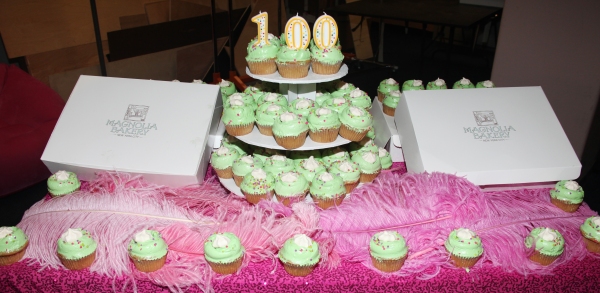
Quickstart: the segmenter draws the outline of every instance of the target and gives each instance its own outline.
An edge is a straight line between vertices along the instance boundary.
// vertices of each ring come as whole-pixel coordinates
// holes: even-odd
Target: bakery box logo
[[[151,130],[157,130],[157,124],[148,122],[146,120],[149,109],[149,106],[139,105],[129,105],[125,113],[123,120],[107,120],[106,125],[110,127],[110,132],[118,136],[136,138],[141,138],[146,136]]]
[[[486,142],[502,141],[510,139],[511,133],[516,131],[515,127],[508,125],[501,125],[499,124],[493,111],[488,110],[484,111],[473,111],[474,118],[477,126],[463,127],[464,133],[472,135],[474,139]]]

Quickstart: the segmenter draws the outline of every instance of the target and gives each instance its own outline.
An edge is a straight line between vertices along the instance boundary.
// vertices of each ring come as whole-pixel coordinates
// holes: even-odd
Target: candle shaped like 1
[[[267,44],[269,44],[268,35],[268,13],[266,12],[261,12],[250,20],[254,23],[257,23],[258,32],[257,36],[257,40],[254,45],[255,46]]]
[[[310,29],[305,19],[299,16],[295,16],[290,18],[286,24],[285,30],[285,34],[287,45],[290,49],[298,50],[301,49],[306,49],[308,46],[310,41],[311,35]]]
[[[336,45],[338,38],[338,30],[337,25],[335,21],[331,16],[324,14],[317,19],[314,25],[313,32],[315,45],[320,49],[328,49],[333,47]]]

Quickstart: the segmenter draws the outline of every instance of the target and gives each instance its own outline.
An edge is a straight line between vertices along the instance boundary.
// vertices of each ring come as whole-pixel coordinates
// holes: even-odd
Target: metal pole
[[[93,21],[95,36],[100,67],[102,76],[107,76],[106,67],[104,59],[103,47],[102,46],[102,41],[100,33],[98,18],[95,0],[90,0],[90,3]]]
[[[214,69],[213,73],[217,73],[218,71],[218,60],[217,62],[218,56],[217,47],[216,26],[216,21],[215,16],[216,12],[215,5],[215,0],[211,0],[211,13],[212,31],[213,47]]]

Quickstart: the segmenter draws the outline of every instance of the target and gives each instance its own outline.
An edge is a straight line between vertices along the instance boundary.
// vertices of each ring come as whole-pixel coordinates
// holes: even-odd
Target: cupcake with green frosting
[[[363,91],[358,88],[356,88],[346,95],[343,96],[350,102],[350,104],[353,106],[365,109],[365,110],[369,110],[371,108],[372,104],[371,98],[367,95],[367,93]]]
[[[331,92],[332,97],[336,98],[341,97],[345,96],[344,95],[348,94],[353,90],[357,88],[352,84],[350,83],[340,82],[333,92]]]
[[[280,94],[276,93],[268,92],[264,92],[263,95],[262,95],[258,98],[257,103],[259,107],[263,104],[268,103],[272,104],[276,104],[285,108],[289,107],[288,106],[288,101],[286,97]]]
[[[309,275],[314,270],[320,259],[319,244],[304,234],[296,234],[285,242],[283,246],[279,251],[278,256],[283,265],[286,272],[293,276],[302,277]]]
[[[256,124],[258,128],[260,133],[267,136],[273,136],[272,127],[276,119],[283,113],[287,112],[287,107],[275,104],[267,103],[263,103],[256,111]]]
[[[224,107],[231,107],[235,104],[236,104],[235,100],[239,100],[243,102],[243,104],[249,107],[254,111],[257,109],[257,105],[253,97],[245,93],[235,93],[229,96],[230,97],[225,98],[225,102]]]
[[[481,81],[477,83],[475,87],[478,88],[495,88],[495,84],[490,80],[485,80],[487,81]]]
[[[2,226],[4,227],[0,227],[0,266],[7,266],[17,262],[21,260],[25,253],[26,249],[28,245],[28,238],[21,229],[15,226],[9,227]]]
[[[280,155],[284,156],[286,155],[286,151],[285,150],[281,150],[266,148],[255,146],[253,146],[253,151],[252,155],[257,159],[264,163],[264,162],[267,158],[272,156],[275,155]]]
[[[267,173],[271,173],[275,177],[279,177],[282,173],[289,172],[295,170],[295,165],[293,161],[285,156],[281,155],[272,155],[264,160],[263,164],[263,168]]]
[[[525,239],[525,246],[530,252],[528,253],[529,259],[542,265],[547,266],[554,262],[557,258],[561,256],[564,250],[564,239],[560,233],[556,230],[544,227],[539,227],[532,230],[529,235]]]
[[[337,97],[335,98],[331,98],[325,101],[321,107],[327,108],[332,110],[338,113],[338,115],[345,109],[349,107],[350,105],[350,101],[349,101],[345,98],[341,97]]]
[[[53,197],[58,197],[75,192],[75,191],[79,190],[81,184],[76,174],[72,172],[69,172],[61,170],[50,176],[47,181],[47,185],[48,191]]]
[[[550,192],[551,201],[554,205],[558,207],[564,211],[572,213],[576,211],[579,207],[583,201],[584,196],[584,192],[582,188],[576,181],[566,180],[562,180],[557,182],[554,188]]]
[[[286,206],[290,206],[294,203],[298,202],[303,201],[307,194],[309,189],[309,183],[304,176],[299,173],[295,171],[291,171],[283,173],[275,178],[274,190],[277,200]]]
[[[254,109],[250,106],[246,105],[242,100],[236,99],[230,99],[230,107],[224,107],[223,113],[221,119],[225,125],[227,133],[232,136],[240,136],[248,134],[253,131],[255,119]],[[234,94],[232,97],[236,95]]]
[[[402,96],[402,93],[399,91],[392,91],[385,95],[385,96],[382,103],[383,105],[383,113],[389,116],[393,116],[395,115],[395,111],[397,107]]]
[[[313,149],[311,150],[291,151],[289,153],[289,158],[293,160],[295,165],[298,166],[301,162],[301,161],[309,158],[312,156],[315,160],[320,161],[322,161],[321,156],[321,151],[318,149]]]
[[[423,82],[420,80],[408,80],[404,82],[402,86],[402,92],[409,91],[420,90],[424,90]]]
[[[308,115],[309,136],[313,141],[321,143],[327,143],[335,141],[337,139],[341,123],[338,117],[338,113],[328,108],[317,108]]]
[[[392,91],[399,91],[400,88],[399,83],[392,78],[389,78],[382,81],[381,81],[377,89],[379,102],[383,102],[383,100],[385,96],[386,95]]]
[[[390,154],[386,149],[379,147],[378,150],[379,158],[381,163],[382,169],[383,170],[387,170],[391,168],[392,164],[393,164],[391,155]]]
[[[341,205],[346,194],[346,188],[343,179],[339,176],[325,171],[316,174],[312,182],[310,189],[310,193],[315,204],[321,208],[326,209],[335,206]]]
[[[600,217],[594,216],[586,219],[579,229],[582,235],[588,251],[595,253],[600,254]]]
[[[250,147],[249,145],[233,136],[232,136],[225,132],[223,135],[223,138],[220,145],[225,146],[230,149],[234,149],[241,155],[245,155],[250,151]]]
[[[362,141],[356,142],[352,142],[347,145],[347,148],[351,157],[355,156],[358,153],[369,151],[374,153],[378,153],[379,147],[375,144],[373,140],[366,137],[361,140]]]
[[[74,229],[69,228],[68,230],[61,235],[57,242],[57,254],[61,262],[67,269],[74,270],[81,270],[91,266],[95,259],[97,245],[89,232],[83,229],[78,228]]]
[[[317,106],[321,107],[323,106],[325,101],[332,98],[332,96],[331,94],[327,92],[323,92],[317,91],[316,93],[315,102]]]
[[[335,46],[328,48],[322,49],[313,44],[310,49],[311,53],[312,65],[313,72],[317,74],[325,75],[329,75],[338,73],[343,61],[344,57],[341,51],[341,49]]]
[[[214,272],[223,275],[234,274],[242,266],[243,256],[245,250],[241,243],[239,238],[235,234],[227,232],[221,233],[213,233],[204,243],[204,257]]]
[[[274,73],[277,71],[277,67],[275,63],[275,60],[280,49],[280,42],[278,38],[271,34],[268,34],[268,41],[257,41],[257,38],[253,38],[249,43],[247,47],[247,54],[246,59],[250,73],[258,75],[265,75]]]
[[[253,86],[247,86],[243,93],[251,97],[256,104],[258,100],[258,99],[265,93],[258,88]]]
[[[360,172],[359,165],[355,162],[345,159],[343,160],[334,162],[328,169],[328,172],[339,176],[342,178],[346,189],[346,193],[352,193],[353,189],[357,187],[360,181]]]
[[[303,175],[307,180],[310,184],[313,180],[316,175],[317,174],[323,171],[326,171],[326,168],[322,161],[318,160],[312,156],[307,159],[300,160],[296,167],[296,171]]]
[[[439,78],[438,78],[434,81],[428,82],[426,86],[426,89],[429,90],[438,90],[447,89],[447,86],[444,80]]]
[[[452,231],[445,242],[445,248],[450,253],[450,257],[457,267],[466,268],[472,268],[483,254],[483,247],[480,238],[471,230],[463,228],[460,228]]]
[[[463,77],[461,80],[457,81],[454,83],[452,88],[455,89],[469,89],[476,88],[470,80]]]
[[[306,49],[293,49],[286,45],[281,47],[276,57],[276,61],[277,68],[280,74],[283,78],[287,78],[294,79],[307,77],[311,62],[311,56],[310,52]]]
[[[380,174],[381,170],[381,162],[378,154],[370,151],[362,151],[353,156],[352,155],[352,160],[358,164],[361,173],[360,178],[360,183],[366,183],[371,182]]]
[[[165,264],[168,252],[168,246],[158,231],[152,230],[142,230],[134,235],[128,246],[128,253],[134,264],[139,271],[146,272],[153,272],[159,270]]]
[[[262,168],[255,168],[249,173],[245,176],[240,186],[241,191],[249,202],[253,204],[257,204],[261,200],[272,200],[273,190],[274,178],[272,174],[267,172]]]
[[[282,114],[276,119],[272,128],[276,143],[286,149],[295,149],[304,145],[308,132],[308,122],[305,117],[289,112],[287,112]]]
[[[315,108],[315,104],[314,100],[312,100],[305,98],[298,98],[289,103],[289,107],[290,112],[292,112],[300,116],[307,117],[308,117],[309,113]]]
[[[408,249],[406,245],[406,242],[402,235],[395,231],[383,231],[375,234],[371,239],[369,245],[370,254],[373,266],[379,270],[385,272],[396,272],[402,267],[408,255]]]
[[[345,149],[338,146],[339,147],[328,148],[322,151],[322,160],[324,164],[328,167],[330,166],[337,161],[350,160],[350,158],[349,154]]]
[[[341,124],[339,135],[351,141],[361,141],[365,136],[372,126],[373,121],[370,113],[363,109],[358,107],[351,106],[339,112],[339,117]]]
[[[219,84],[220,90],[223,97],[227,97],[237,92],[236,88],[234,83],[223,79]]]
[[[241,156],[234,161],[232,167],[232,171],[235,184],[239,187],[245,176],[249,173],[255,168],[262,168],[264,162],[250,155]]]
[[[212,153],[211,158],[211,164],[215,170],[219,178],[225,179],[229,179],[233,178],[233,174],[232,169],[233,163],[240,155],[235,149],[231,149],[225,146],[222,146]]]

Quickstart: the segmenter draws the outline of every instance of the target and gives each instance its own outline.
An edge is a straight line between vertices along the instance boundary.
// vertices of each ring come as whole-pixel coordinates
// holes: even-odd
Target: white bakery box
[[[559,180],[575,179],[580,176],[581,165],[571,145],[541,87],[511,87],[507,88],[420,91],[406,91],[396,110],[395,119],[408,172],[432,172],[437,171],[463,176],[477,185],[490,186],[504,186],[517,184],[545,186]]]
[[[394,117],[383,113],[383,105],[378,100],[376,96],[373,100],[371,109],[369,111],[373,117],[373,126],[375,130],[375,137],[373,140],[376,145],[386,148],[390,154],[393,162],[404,162],[404,158],[401,146],[400,138],[395,124]]]
[[[205,175],[214,143],[218,125],[222,104],[219,86],[202,84],[90,76],[81,76],[78,81],[57,123],[41,158],[52,173],[61,170],[76,172],[80,179],[93,180],[97,172],[107,170],[143,175],[144,179],[153,183],[175,187],[201,183]]]

